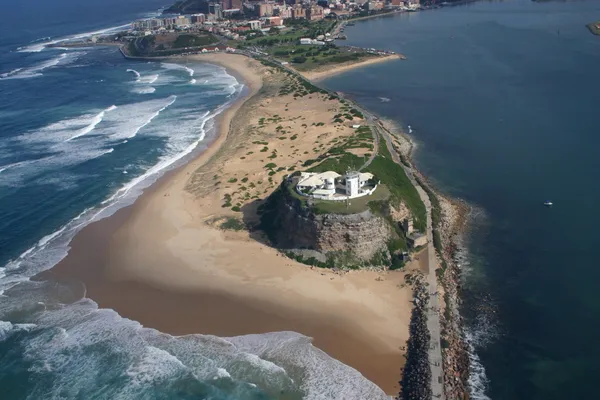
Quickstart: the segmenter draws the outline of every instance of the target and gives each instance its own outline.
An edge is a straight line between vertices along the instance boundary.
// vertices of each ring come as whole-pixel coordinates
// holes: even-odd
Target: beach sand
[[[394,54],[385,56],[370,58],[356,62],[342,63],[343,64],[326,65],[310,71],[297,71],[308,79],[315,81],[322,80],[341,73],[347,72],[347,71],[364,67],[371,65],[389,61],[405,59],[404,55]]]
[[[313,344],[333,357],[356,369],[391,395],[397,394],[410,318],[412,295],[410,287],[404,285],[404,272],[361,271],[337,273],[297,263],[264,244],[263,238],[255,232],[221,230],[218,226],[224,218],[233,217],[255,222],[255,207],[276,188],[286,171],[325,151],[327,141],[349,134],[353,120],[337,127],[316,125],[316,121],[329,122],[340,103],[323,95],[316,94],[295,99],[292,95],[278,96],[275,91],[282,77],[255,61],[238,55],[213,54],[196,56],[196,60],[222,65],[246,83],[250,92],[224,112],[219,118],[220,134],[207,150],[184,166],[167,174],[151,187],[131,206],[85,228],[74,238],[69,256],[42,277],[68,281],[84,281],[87,295],[102,307],[112,308],[122,316],[167,333],[178,335],[195,333],[231,336],[279,331],[295,331],[314,338]],[[233,205],[240,202],[243,214],[222,206],[225,194],[231,195]],[[254,200],[244,195],[240,185],[253,186]],[[264,168],[269,161],[286,168],[280,171]]]

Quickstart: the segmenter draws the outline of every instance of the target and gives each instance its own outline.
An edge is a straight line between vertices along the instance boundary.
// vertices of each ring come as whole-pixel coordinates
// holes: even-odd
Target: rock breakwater
[[[401,391],[398,397],[399,400],[428,400],[432,399],[431,377],[431,371],[428,354],[430,343],[430,335],[427,325],[427,317],[428,291],[426,285],[420,280],[414,285],[414,303],[409,330],[410,334],[407,347],[406,362],[400,383],[401,385]]]

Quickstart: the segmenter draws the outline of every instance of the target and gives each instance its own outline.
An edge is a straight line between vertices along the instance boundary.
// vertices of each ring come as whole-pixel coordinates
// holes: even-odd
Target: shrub
[[[220,226],[221,229],[231,230],[238,231],[245,229],[245,224],[240,220],[236,218],[232,217],[228,217]]]

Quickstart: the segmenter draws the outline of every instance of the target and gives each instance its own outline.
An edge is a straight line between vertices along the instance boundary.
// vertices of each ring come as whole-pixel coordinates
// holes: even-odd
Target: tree
[[[306,57],[301,56],[297,56],[292,59],[292,62],[297,64],[301,64],[307,61]]]

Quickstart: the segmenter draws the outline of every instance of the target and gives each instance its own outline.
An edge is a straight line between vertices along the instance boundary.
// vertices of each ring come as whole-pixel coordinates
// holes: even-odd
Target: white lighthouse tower
[[[346,185],[346,195],[351,198],[359,195],[359,185],[360,177],[358,171],[352,171],[347,173],[345,177]]]

